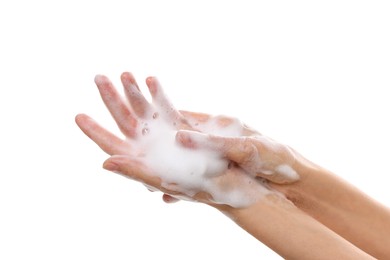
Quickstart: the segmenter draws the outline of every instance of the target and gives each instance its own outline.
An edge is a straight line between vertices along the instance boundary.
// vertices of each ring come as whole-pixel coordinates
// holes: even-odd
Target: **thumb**
[[[160,178],[152,173],[150,171],[145,165],[135,159],[131,158],[130,156],[120,155],[115,155],[107,159],[103,164],[103,168],[110,171],[114,172],[129,178],[150,186],[155,187],[159,187],[161,183]]]
[[[179,130],[176,135],[176,141],[181,145],[188,148],[197,149],[206,149],[215,151],[220,153],[226,158],[239,164],[244,164],[251,160],[255,154],[257,156],[257,149],[250,137],[226,137],[185,130]]]

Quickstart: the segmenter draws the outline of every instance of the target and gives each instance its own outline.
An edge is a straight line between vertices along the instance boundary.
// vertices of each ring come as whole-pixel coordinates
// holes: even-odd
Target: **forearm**
[[[371,257],[323,225],[300,210],[287,200],[278,196],[272,195],[266,197],[254,205],[243,209],[230,209],[227,214],[239,225],[249,233],[286,259],[372,259]]]
[[[390,211],[386,208],[373,200],[353,186],[326,170],[311,163],[302,158],[296,166],[301,178],[298,182],[288,185],[271,185],[276,189],[285,194],[287,198],[294,202],[296,206],[363,250],[372,255],[378,258],[384,258],[390,255],[390,221]]]

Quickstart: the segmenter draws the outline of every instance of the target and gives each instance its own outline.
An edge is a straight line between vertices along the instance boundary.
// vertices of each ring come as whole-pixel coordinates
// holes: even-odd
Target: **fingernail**
[[[180,143],[187,146],[189,144],[192,142],[190,137],[189,134],[183,131],[178,131],[176,135],[176,140]]]
[[[176,140],[180,142],[182,142],[186,137],[186,133],[182,131],[177,131],[176,136]]]
[[[118,165],[112,162],[106,162],[103,164],[103,168],[109,171],[114,171],[112,172],[118,171],[119,167]]]

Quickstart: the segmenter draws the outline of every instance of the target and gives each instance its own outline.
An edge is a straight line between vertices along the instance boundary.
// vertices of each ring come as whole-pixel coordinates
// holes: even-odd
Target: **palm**
[[[110,155],[115,156],[117,160],[122,160],[123,165],[127,165],[126,169],[121,169],[120,173],[139,181],[151,188],[160,190],[171,195],[204,201],[212,202],[208,193],[200,190],[190,198],[174,187],[177,185],[173,183],[162,185],[161,178],[156,175],[151,168],[146,165],[142,160],[138,160],[136,154],[147,152],[139,149],[133,142],[156,130],[151,128],[153,122],[159,120],[173,129],[180,130],[192,130],[201,131],[210,126],[210,124],[217,128],[227,128],[234,125],[238,135],[255,135],[257,133],[242,125],[235,119],[221,116],[213,117],[209,115],[176,110],[166,97],[161,87],[155,78],[148,78],[146,82],[152,97],[152,103],[148,102],[142,94],[133,76],[129,73],[123,73],[121,77],[126,96],[126,100],[121,96],[109,80],[103,76],[98,76],[95,80],[102,98],[107,107],[125,138],[121,139],[100,126],[92,119],[85,115],[78,115],[76,121],[83,132],[88,136],[106,152]],[[243,170],[233,165],[223,173],[213,178],[212,182],[226,189],[239,187],[244,190],[246,187],[241,185],[243,180],[247,186],[259,188],[259,184],[255,182],[247,176]]]

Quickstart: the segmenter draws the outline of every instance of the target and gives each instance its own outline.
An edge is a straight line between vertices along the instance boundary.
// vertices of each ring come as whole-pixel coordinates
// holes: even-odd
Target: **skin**
[[[271,195],[251,206],[246,208],[236,209],[232,209],[229,211],[232,217],[238,225],[286,259],[375,259],[361,250],[302,211],[285,198],[275,197]]]
[[[191,149],[204,148],[221,151],[226,158],[236,163],[247,171],[257,176],[270,180],[269,185],[274,189],[282,193],[300,209],[369,254],[379,259],[386,259],[390,254],[390,210],[374,200],[356,188],[327,170],[311,162],[292,149],[262,136],[258,137],[225,137],[187,131],[180,131],[182,145]],[[283,180],[283,175],[271,171],[279,164],[287,164],[297,172],[299,177],[295,182],[288,178]],[[271,174],[264,174],[264,172],[271,172]],[[271,146],[276,143],[275,147]]]
[[[148,166],[128,154],[134,148],[128,140],[137,138],[141,132],[141,122],[143,118],[150,117],[152,112],[150,104],[143,96],[133,76],[129,73],[123,73],[121,77],[125,92],[126,100],[119,94],[110,81],[105,76],[97,76],[95,80],[102,98],[121,131],[126,138],[122,139],[114,135],[102,127],[91,118],[83,114],[76,116],[76,122],[80,129],[111,157],[103,163],[103,168],[122,175],[142,183],[153,190],[159,190],[166,194],[162,197],[168,202],[182,197],[207,204],[221,211],[248,232],[285,258],[292,259],[371,259],[370,256],[309,215],[316,216],[303,206],[299,208],[299,197],[290,197],[296,205],[285,197],[276,192],[269,191],[267,195],[259,196],[255,203],[245,208],[234,208],[227,205],[215,203],[211,195],[202,190],[190,197],[171,188],[176,184],[163,185],[160,177],[151,171]],[[215,183],[223,187],[233,186],[252,195],[254,191],[267,189],[263,181],[256,181],[248,182],[248,169],[257,169],[251,176],[267,177],[275,182],[274,188],[289,193],[294,194],[295,189],[283,189],[288,186],[299,188],[299,183],[306,183],[305,170],[310,171],[296,157],[293,151],[278,145],[273,145],[269,151],[269,140],[262,137],[255,131],[243,125],[242,130],[243,137],[237,139],[221,140],[213,136],[216,146],[209,146],[208,149],[218,149],[224,157],[232,161],[229,168],[221,175],[215,177]],[[187,132],[178,131],[177,142],[190,149],[198,149],[199,145],[195,138],[191,138],[191,134],[197,134],[202,125],[215,118],[208,115],[176,110],[165,96],[156,78],[151,77],[145,80],[155,105],[160,106],[168,112],[162,116],[175,123],[177,130],[186,130]],[[261,150],[268,162],[259,167],[253,168],[243,155],[254,151],[254,147],[246,148],[252,139],[256,141],[263,140],[267,145],[258,145],[255,141],[255,148]],[[279,172],[275,171],[275,167],[280,161],[290,165],[299,173],[300,177],[299,181],[293,178],[283,179]],[[226,117],[216,117],[220,127],[228,126],[234,119]],[[236,142],[241,148],[235,150],[231,142]],[[309,198],[314,202],[313,196],[308,194]],[[307,195],[301,192],[300,196]],[[207,135],[201,138],[209,138]]]
[[[282,192],[301,209],[340,235],[371,255],[379,259],[387,259],[390,254],[390,215],[390,210],[331,172],[301,158],[296,167],[301,177],[300,181],[286,186],[274,184],[273,187]]]
[[[184,198],[188,200],[195,200],[211,204],[210,195],[201,190],[193,197],[188,197],[187,195],[177,191],[175,183],[169,183],[162,186],[160,177],[154,173],[141,161],[132,155],[129,151],[136,150],[131,141],[140,137],[143,128],[142,121],[152,117],[155,112],[154,107],[142,95],[134,78],[130,73],[123,73],[121,77],[127,100],[123,99],[106,76],[97,76],[95,80],[104,103],[107,107],[121,131],[126,138],[122,139],[114,135],[102,127],[87,115],[81,114],[76,117],[76,122],[82,131],[90,138],[104,151],[112,156],[102,165],[105,169],[119,173],[123,173],[125,164],[126,172],[124,175],[130,178],[143,183],[151,190],[157,189],[171,195],[167,200],[174,201],[173,197]],[[177,129],[193,129],[186,119],[180,112],[176,110],[165,96],[161,87],[155,78],[148,78],[146,82],[153,100],[153,105],[160,107],[162,111],[167,111],[166,114],[159,115],[171,125],[176,125]],[[231,187],[232,189],[237,187],[250,195],[254,194],[256,196],[257,192],[265,189],[258,181],[248,182],[249,177],[242,169],[233,164],[224,174],[217,176],[212,179],[213,183],[219,187]],[[205,118],[203,115],[183,112],[190,118]],[[222,122],[221,128],[226,123],[223,117],[218,117],[216,120]],[[245,134],[247,130],[243,127],[241,133]],[[151,178],[144,178],[146,174]]]

